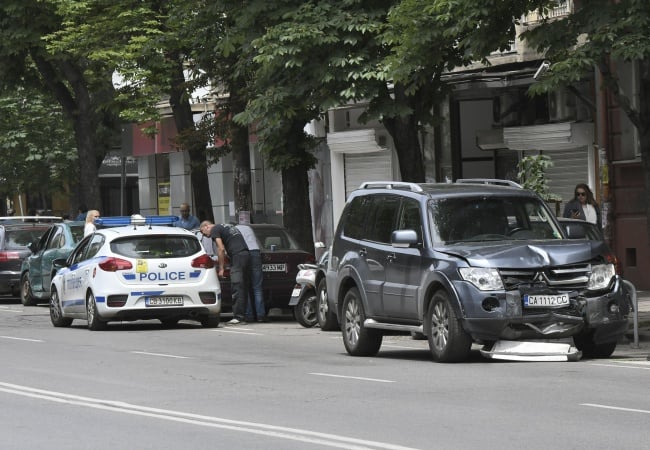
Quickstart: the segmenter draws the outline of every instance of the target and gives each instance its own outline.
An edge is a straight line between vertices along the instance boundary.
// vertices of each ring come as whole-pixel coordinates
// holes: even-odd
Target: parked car
[[[263,284],[265,306],[267,311],[273,308],[288,310],[291,296],[296,280],[296,276],[298,272],[298,264],[305,263],[315,263],[315,256],[300,248],[297,242],[285,227],[273,224],[248,224],[246,225],[237,225],[248,227],[253,231],[257,239],[262,259],[262,267],[264,275]],[[226,268],[224,277],[220,279],[223,297],[224,311],[232,311],[231,291],[228,266]]]
[[[56,272],[53,266],[53,260],[60,258],[66,258],[84,236],[84,222],[62,222],[53,224],[41,237],[28,245],[31,253],[22,263],[20,277],[21,281],[20,296],[23,305],[32,305],[42,301],[49,300],[51,281]]]
[[[51,224],[31,221],[35,219],[22,220],[22,217],[12,216],[0,219],[0,294],[10,294],[14,296],[20,296],[21,268],[22,262],[31,253],[28,247],[29,244],[39,239],[48,229]]]
[[[106,327],[107,322],[149,319],[159,319],[164,325],[171,326],[183,319],[197,320],[205,327],[217,327],[220,320],[221,295],[218,279],[213,260],[207,255],[197,237],[191,232],[181,228],[151,225],[155,218],[144,218],[140,216],[126,226],[118,226],[113,222],[109,228],[100,229],[81,240],[67,258],[54,260],[54,267],[59,269],[51,282],[50,315],[53,325],[57,327],[70,326],[74,319],[86,320],[90,330],[100,330]]]
[[[517,185],[501,186],[476,181],[469,183],[421,184],[398,182],[370,182],[351,193],[338,224],[331,249],[326,277],[329,304],[339,319],[347,353],[357,356],[373,355],[379,352],[384,332],[421,333],[427,337],[433,359],[442,362],[463,361],[468,357],[472,343],[484,344],[483,354],[490,356],[500,341],[555,340],[574,338],[570,356],[607,357],[615,350],[617,341],[628,330],[628,316],[631,310],[622,279],[616,274],[613,255],[602,241],[566,239],[552,212],[536,194]]]

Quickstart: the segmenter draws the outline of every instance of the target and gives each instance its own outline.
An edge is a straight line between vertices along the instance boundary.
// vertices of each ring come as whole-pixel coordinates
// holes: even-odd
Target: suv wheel
[[[324,331],[334,331],[339,329],[337,318],[336,314],[329,309],[326,282],[324,278],[319,283],[317,289],[317,317],[320,328]]]
[[[608,358],[615,350],[617,343],[615,342],[609,342],[597,344],[593,341],[594,331],[590,331],[588,332],[584,332],[573,337],[574,343],[577,349],[583,352],[583,357],[588,358]]]
[[[456,315],[450,302],[447,293],[443,291],[438,291],[434,295],[430,304],[428,312],[427,323],[429,327],[428,339],[430,350],[433,356],[434,360],[441,362],[459,362],[467,359],[471,349],[471,337],[463,330],[459,320]]]
[[[30,306],[35,304],[35,302],[31,290],[31,286],[29,280],[29,273],[25,272],[21,278],[20,289],[20,293],[21,303],[25,306]]]
[[[365,314],[358,288],[351,288],[346,294],[343,301],[342,316],[342,330],[344,345],[349,354],[355,356],[373,356],[377,354],[381,345],[383,337],[382,333],[378,330],[364,328]]]

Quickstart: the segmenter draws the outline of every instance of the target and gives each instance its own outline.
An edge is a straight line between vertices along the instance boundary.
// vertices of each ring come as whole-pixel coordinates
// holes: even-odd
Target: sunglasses
[[[587,195],[586,192],[576,192],[576,196],[585,196]]]

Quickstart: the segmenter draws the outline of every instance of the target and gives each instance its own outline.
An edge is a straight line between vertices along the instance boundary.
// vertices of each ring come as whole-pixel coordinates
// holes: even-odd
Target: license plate
[[[294,297],[298,297],[300,294],[302,289],[300,288],[302,287],[296,287],[298,288],[294,288],[291,295],[292,299]]]
[[[286,264],[282,263],[283,264],[263,264],[262,269],[265,272],[285,272],[287,271]]]
[[[184,304],[183,297],[179,296],[167,296],[165,297],[147,297],[145,300],[145,306],[183,306]]]
[[[559,294],[557,295],[524,295],[524,306],[529,307],[557,307],[566,306],[570,304],[569,298],[569,294]]]

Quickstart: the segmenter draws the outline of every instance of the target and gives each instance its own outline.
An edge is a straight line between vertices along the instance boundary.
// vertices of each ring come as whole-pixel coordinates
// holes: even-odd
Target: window
[[[145,259],[156,258],[164,258],[185,257],[193,255],[202,250],[201,244],[196,238],[187,236],[162,235],[164,236],[136,237],[131,237],[115,240],[110,244],[112,252],[116,254],[131,258]]]
[[[419,203],[415,200],[411,199],[404,199],[402,203],[402,208],[398,225],[398,229],[410,229],[416,231],[418,238],[418,242],[422,243],[422,226]]]
[[[367,235],[367,239],[372,241],[390,244],[391,233],[395,230],[397,212],[399,207],[399,197],[395,196],[390,196],[378,195],[373,197],[373,204],[374,216],[371,217],[370,226]]]

